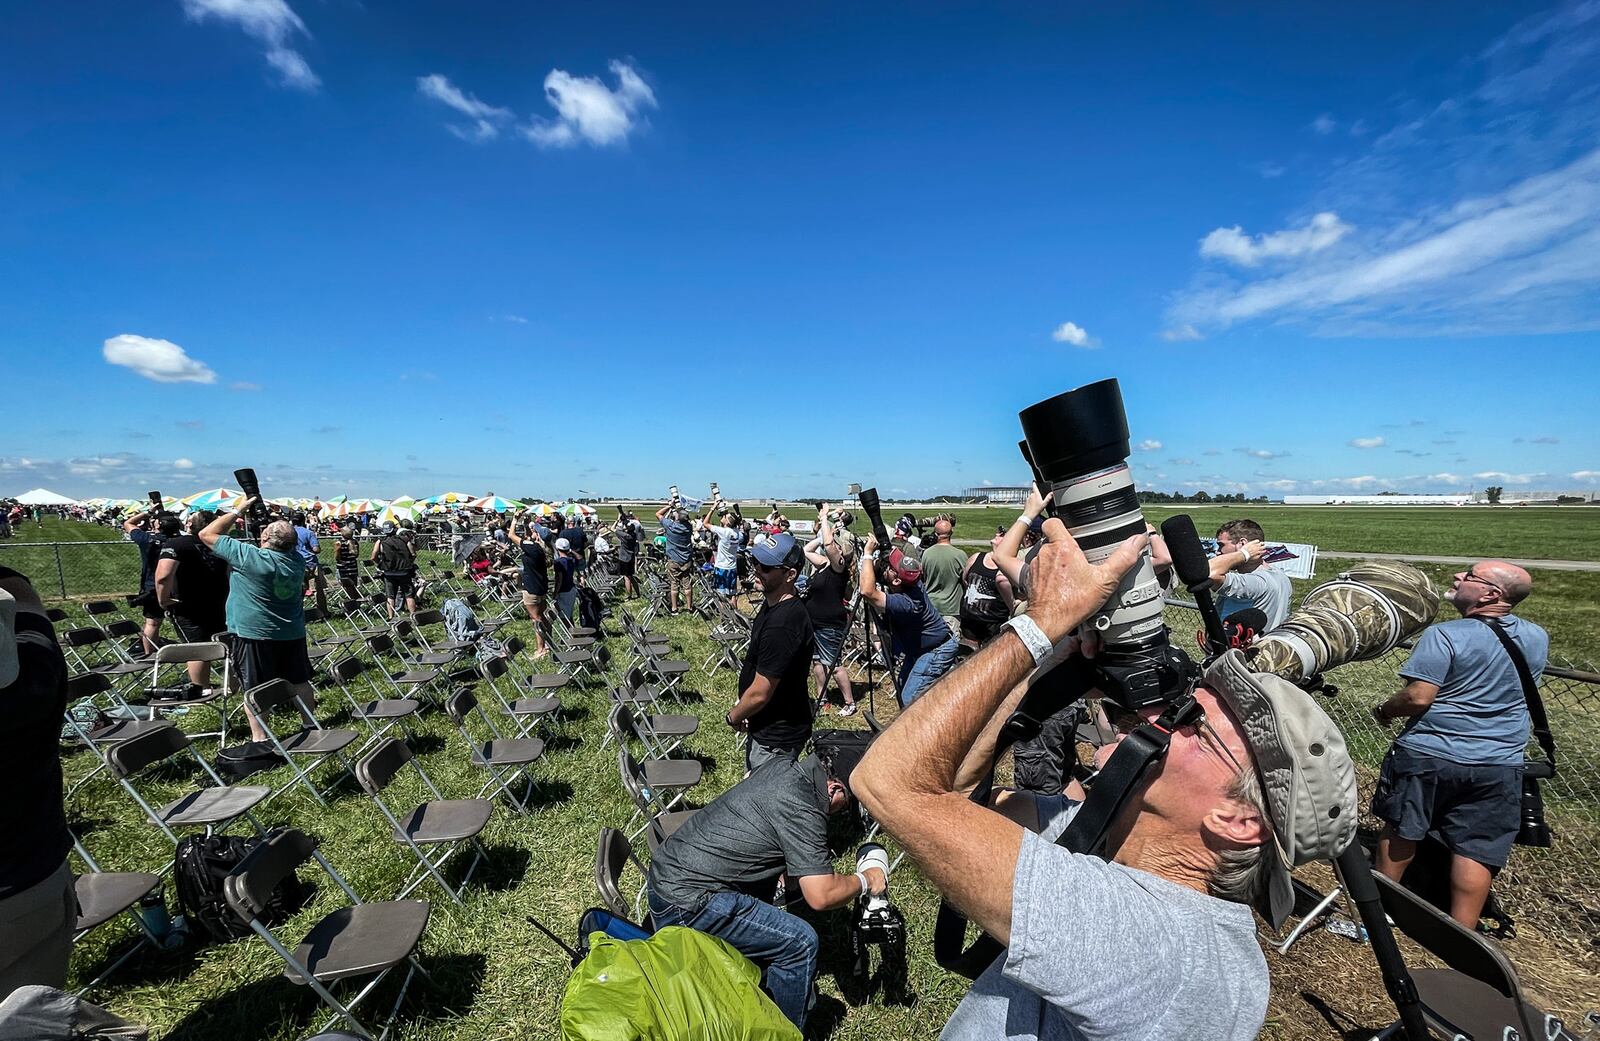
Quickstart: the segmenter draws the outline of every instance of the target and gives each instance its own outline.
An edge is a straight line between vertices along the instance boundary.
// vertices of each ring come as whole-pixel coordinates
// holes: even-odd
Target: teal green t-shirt
[[[304,564],[296,552],[282,553],[261,548],[225,535],[217,540],[212,551],[230,565],[231,579],[226,608],[226,618],[230,631],[241,637],[258,640],[290,640],[304,637]]]

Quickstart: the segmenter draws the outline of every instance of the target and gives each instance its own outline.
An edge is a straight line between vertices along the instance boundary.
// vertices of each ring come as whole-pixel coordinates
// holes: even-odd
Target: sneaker
[[[843,706],[839,713],[840,717],[846,717],[853,716],[858,710],[858,706],[852,702]]]

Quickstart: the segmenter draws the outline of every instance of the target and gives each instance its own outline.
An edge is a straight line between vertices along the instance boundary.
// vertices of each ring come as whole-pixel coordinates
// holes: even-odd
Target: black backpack
[[[579,587],[578,592],[578,600],[579,614],[581,625],[586,628],[600,629],[605,618],[609,616],[609,612],[605,607],[598,593],[586,587]]]
[[[239,781],[258,773],[276,768],[288,762],[269,741],[252,741],[219,750],[214,766],[219,776],[230,783]]]
[[[229,908],[223,895],[223,880],[262,839],[230,835],[187,836],[177,844],[174,859],[174,877],[177,900],[193,935],[224,942],[251,934],[251,927]],[[310,889],[291,873],[274,891],[260,918],[268,924],[279,923],[304,904]]]
[[[414,567],[413,559],[406,550],[404,541],[397,536],[386,536],[378,544],[376,558],[378,569],[387,577],[399,577],[410,574]]]

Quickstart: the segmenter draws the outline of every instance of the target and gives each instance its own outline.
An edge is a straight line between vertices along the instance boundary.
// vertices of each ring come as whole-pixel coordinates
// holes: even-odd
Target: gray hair
[[[1259,815],[1268,834],[1265,841],[1259,845],[1221,850],[1208,880],[1208,888],[1212,896],[1237,903],[1252,904],[1263,891],[1267,882],[1267,847],[1271,842],[1271,819],[1261,784],[1254,770],[1247,769],[1234,777],[1226,792],[1228,798],[1246,806]]]
[[[261,541],[264,548],[275,550],[279,552],[288,553],[294,550],[297,542],[297,534],[292,524],[286,520],[277,520],[268,524],[261,533]]]

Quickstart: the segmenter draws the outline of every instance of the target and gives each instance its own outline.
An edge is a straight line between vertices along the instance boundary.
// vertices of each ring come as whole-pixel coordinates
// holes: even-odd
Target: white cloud
[[[1448,472],[1442,472],[1429,475],[1424,479],[1430,482],[1441,484],[1459,485],[1466,483],[1466,479],[1460,475]]]
[[[167,340],[128,334],[122,334],[103,341],[103,357],[109,363],[125,367],[150,380],[163,383],[190,382],[208,384],[215,383],[216,373],[206,365],[188,356],[183,348]]]
[[[487,104],[474,96],[462,91],[443,75],[432,74],[417,78],[418,91],[425,96],[441,103],[469,118],[472,122],[470,126],[450,124],[446,127],[455,135],[469,141],[485,141],[499,136],[501,126],[514,118],[514,113],[508,109]]]
[[[1098,341],[1091,337],[1086,330],[1073,322],[1069,321],[1061,324],[1051,334],[1054,341],[1082,348],[1094,348],[1098,346]]]
[[[1200,243],[1200,256],[1223,259],[1244,267],[1255,267],[1265,259],[1293,258],[1315,253],[1335,244],[1353,229],[1332,211],[1316,213],[1305,226],[1250,237],[1238,226],[1214,229]]]
[[[1136,447],[1138,451],[1150,452],[1151,451],[1159,451],[1164,447],[1161,441],[1153,439],[1147,439],[1138,443]]]
[[[1369,449],[1383,447],[1386,442],[1384,437],[1380,436],[1374,437],[1366,437],[1354,438],[1347,442],[1348,446],[1362,449]]]
[[[1473,474],[1474,478],[1485,481],[1499,481],[1508,484],[1516,484],[1523,485],[1528,484],[1544,474],[1536,473],[1510,473],[1498,471],[1486,471]]]
[[[1330,114],[1324,113],[1319,115],[1308,125],[1316,134],[1324,136],[1331,134],[1337,129],[1338,124]]]
[[[1594,470],[1579,470],[1570,474],[1571,478],[1578,481],[1589,481],[1600,480],[1600,471]],[[28,461],[22,460],[23,464],[26,465]]]
[[[503,320],[509,323],[527,325],[529,321],[526,317],[516,314],[509,313],[503,316]]]
[[[522,131],[527,138],[542,147],[571,147],[583,142],[604,146],[624,143],[630,133],[640,125],[639,114],[642,109],[659,107],[654,93],[630,64],[613,60],[608,67],[618,83],[614,90],[595,77],[577,77],[555,68],[545,77],[544,88],[547,101],[557,111],[556,119],[533,119]]]
[[[195,465],[192,460],[185,458],[178,458],[172,464],[175,469],[186,470],[193,469]]]
[[[246,381],[233,381],[228,386],[230,390],[242,392],[255,391],[261,390],[261,385],[257,383]]]
[[[1205,337],[1191,324],[1183,324],[1177,327],[1164,330],[1161,334],[1161,338],[1168,342],[1181,342],[1198,341]]]
[[[269,64],[278,71],[285,86],[305,91],[315,91],[321,82],[300,54],[289,46],[289,42],[299,35],[310,37],[304,23],[284,0],[180,0],[186,15],[194,21],[204,21],[211,18],[232,23],[266,47],[265,56]]]
[[[1239,451],[1251,457],[1265,460],[1269,460],[1284,457],[1290,454],[1286,451],[1279,451],[1262,449],[1240,448]],[[1213,454],[1209,452],[1205,454]]]

